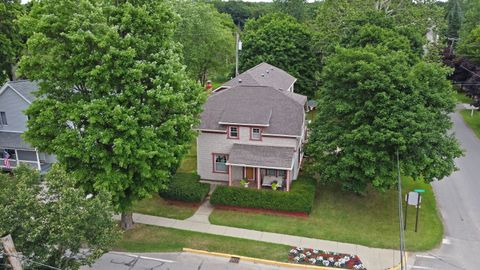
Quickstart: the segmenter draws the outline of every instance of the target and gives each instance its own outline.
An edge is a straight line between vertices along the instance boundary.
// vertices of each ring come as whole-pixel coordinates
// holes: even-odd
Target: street
[[[256,264],[249,262],[230,263],[228,258],[202,255],[181,252],[171,253],[143,253],[134,255],[141,255],[142,258],[134,258],[131,253],[117,253],[112,252],[104,254],[100,259],[98,259],[92,267],[82,267],[81,270],[132,270],[139,269],[162,270],[274,270],[293,269],[266,265]]]
[[[443,180],[432,183],[441,215],[443,220],[445,232],[441,247],[432,251],[417,255],[415,262],[411,269],[436,269],[440,270],[459,269],[463,269],[472,270],[479,269],[480,261],[480,184],[479,180],[480,164],[480,141],[473,132],[463,121],[462,117],[458,112],[451,115],[454,125],[453,130],[456,136],[465,150],[465,156],[457,159],[456,163],[459,170]]]

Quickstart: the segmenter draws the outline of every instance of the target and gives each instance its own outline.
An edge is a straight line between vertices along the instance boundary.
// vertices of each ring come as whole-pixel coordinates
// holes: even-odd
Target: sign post
[[[406,203],[405,212],[405,219],[404,230],[406,230],[407,213],[408,205],[412,205],[416,207],[416,215],[415,228],[415,232],[419,231],[418,230],[419,209],[420,208],[421,200],[421,193],[425,193],[425,190],[421,189],[415,189],[415,190],[406,194],[406,198],[405,199]]]

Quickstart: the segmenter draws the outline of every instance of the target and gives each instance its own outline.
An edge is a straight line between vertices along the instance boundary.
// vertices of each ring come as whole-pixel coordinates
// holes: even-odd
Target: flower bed
[[[290,250],[289,255],[289,261],[294,263],[303,264],[313,265],[336,268],[346,269],[361,270],[366,270],[358,256],[354,255],[345,254],[325,251],[316,249],[306,249],[298,247],[295,247]]]

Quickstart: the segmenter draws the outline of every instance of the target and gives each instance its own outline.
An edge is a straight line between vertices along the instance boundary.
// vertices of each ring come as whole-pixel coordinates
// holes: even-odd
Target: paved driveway
[[[92,267],[82,267],[81,270],[89,270],[93,269],[98,270],[168,270],[284,270],[288,269],[291,270],[294,268],[283,268],[272,266],[251,263],[249,262],[229,263],[227,258],[186,253],[141,253],[142,258],[137,259],[125,254],[121,254],[107,253],[100,258]]]
[[[463,269],[471,270],[480,269],[480,141],[470,129],[465,124],[461,116],[457,112],[451,116],[454,123],[454,131],[462,146],[466,151],[466,155],[456,161],[457,166],[460,170],[445,179],[432,183],[441,214],[443,218],[445,229],[445,237],[441,246],[437,249],[428,253],[418,255],[412,269],[434,269],[438,270]]]

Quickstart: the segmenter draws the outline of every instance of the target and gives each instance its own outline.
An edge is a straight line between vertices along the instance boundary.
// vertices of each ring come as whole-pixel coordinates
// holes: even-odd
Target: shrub
[[[202,202],[209,192],[210,186],[209,184],[199,182],[200,178],[197,174],[193,173],[176,173],[172,178],[169,184],[166,189],[159,192],[160,196],[166,199],[182,201],[191,202]]]
[[[277,210],[310,213],[314,203],[316,187],[315,181],[310,178],[297,179],[299,180],[294,181],[289,192],[279,191],[274,191],[270,189],[260,189],[260,190],[248,188],[238,187],[218,186],[213,193],[210,200],[211,204],[215,205],[232,206]]]

